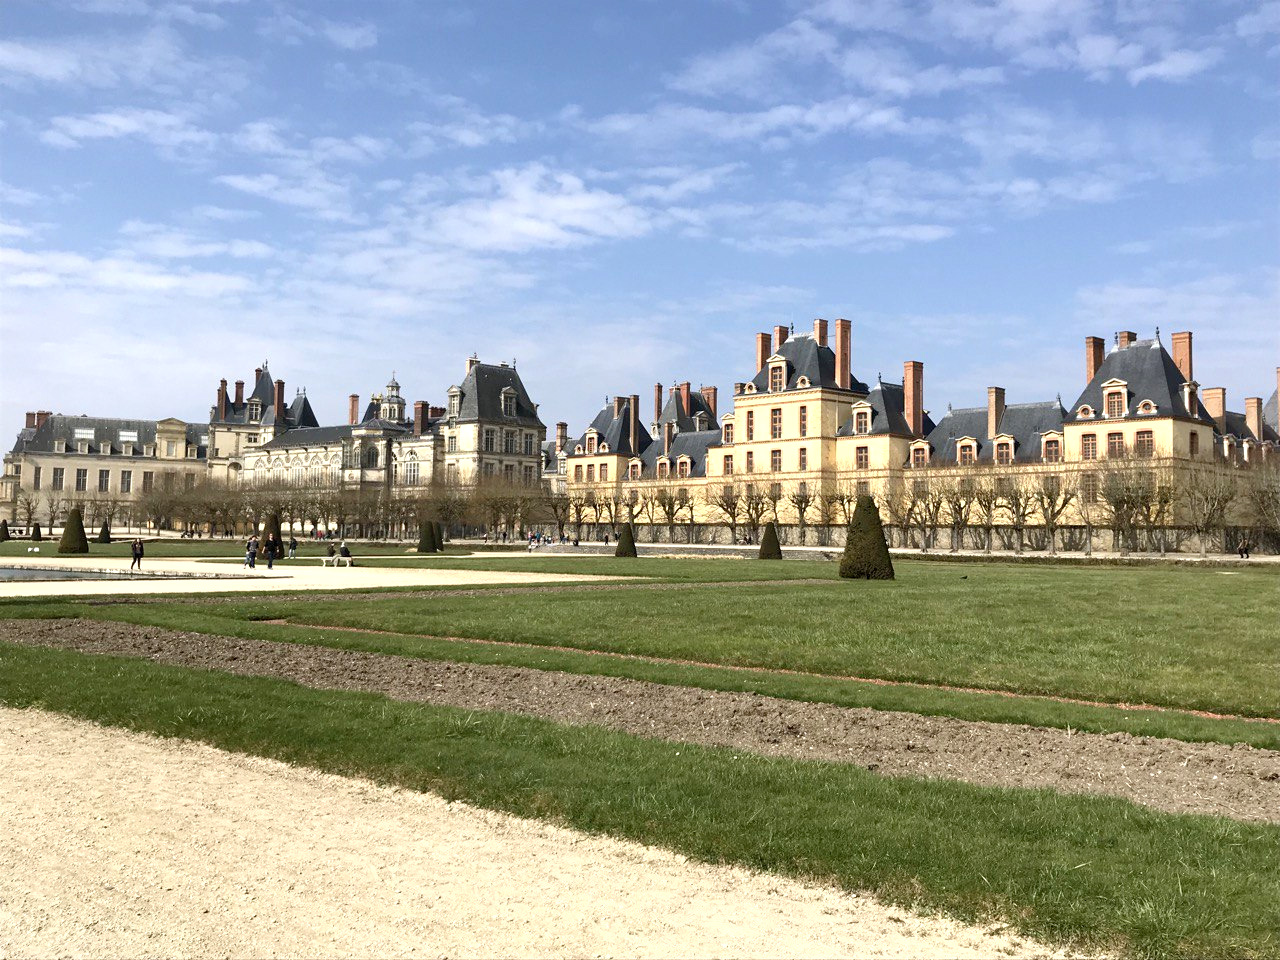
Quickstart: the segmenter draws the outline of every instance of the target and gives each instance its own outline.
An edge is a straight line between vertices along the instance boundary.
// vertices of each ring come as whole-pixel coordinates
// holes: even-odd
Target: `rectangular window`
[[[870,415],[869,411],[858,411],[855,415],[855,433],[861,435],[869,433],[870,425]]]
[[[1125,454],[1125,446],[1123,433],[1113,432],[1108,434],[1107,439],[1107,454],[1108,458],[1123,458]]]
[[[509,483],[514,482],[515,472],[514,464],[505,464],[503,470],[504,480]]]
[[[1081,458],[1084,460],[1095,460],[1097,457],[1097,438],[1095,434],[1087,434],[1082,436],[1081,447]]]
[[[596,435],[589,435],[586,439],[585,452],[590,455],[596,452]]]
[[[1090,503],[1097,502],[1099,493],[1099,484],[1097,476],[1091,473],[1086,473],[1081,475],[1080,484],[1080,494],[1083,500]]]
[[[770,453],[770,470],[773,472],[780,472],[782,469],[782,454],[781,450],[772,450]]]
[[[687,478],[689,475],[689,469],[690,465],[688,460],[682,460],[678,463],[677,474],[681,478]]]
[[[75,486],[74,488],[76,492],[87,492],[87,469],[76,469],[75,480]]]
[[[1059,462],[1061,459],[1061,442],[1057,439],[1047,439],[1044,445],[1044,460],[1047,462]]]
[[[515,397],[511,395],[504,396],[502,401],[503,415],[510,417],[515,415]]]
[[[33,469],[33,490],[38,490],[41,488],[42,472],[42,468],[36,465]]]
[[[746,437],[747,441],[752,441],[754,438],[754,411],[748,411],[746,417]]]
[[[1198,455],[1199,449],[1199,433],[1193,431],[1189,437],[1189,450],[1190,456],[1194,457]]]
[[[867,469],[869,466],[869,448],[866,446],[858,446],[855,452],[855,465],[857,469]]]
[[[534,482],[534,468],[531,466],[524,466],[524,481],[526,485],[532,485]]]
[[[799,436],[803,437],[807,436],[808,419],[807,414],[807,406],[801,406],[799,409]]]
[[[110,488],[110,469],[100,469],[98,472],[97,491],[101,493],[109,492]]]
[[[517,436],[515,431],[504,431],[504,453],[509,454],[515,454],[517,451]]]
[[[483,465],[483,475],[487,477],[491,477],[495,475],[495,464],[492,462],[485,462]]]
[[[607,482],[609,478],[609,469],[608,464],[601,464],[599,470],[599,478],[602,483]]]
[[[574,466],[574,482],[582,482],[583,478],[583,468],[580,464]]]
[[[495,452],[496,446],[496,430],[488,428],[483,431],[483,450],[486,452]]]
[[[798,467],[800,471],[805,471],[808,469],[807,456],[807,448],[802,448],[799,450],[798,463]]]
[[[770,413],[770,439],[780,439],[782,436],[782,410],[779,408],[773,408]]]
[[[595,464],[589,464],[586,468],[586,479],[589,483],[595,481]]]
[[[166,491],[171,491],[175,484],[175,475],[172,473],[166,473],[162,475],[163,486]]]
[[[1106,403],[1106,416],[1109,418],[1121,418],[1124,414],[1124,394],[1119,391],[1113,391],[1107,394]]]
[[[144,471],[143,473],[142,490],[144,493],[152,491],[154,487],[154,473],[151,471]]]
[[[184,486],[187,491],[195,490],[194,489],[196,485],[197,477],[195,474],[187,473],[184,478]]]
[[[53,468],[52,483],[52,489],[56,491],[61,491],[64,487],[64,468],[57,467]]]
[[[524,455],[529,456],[534,455],[535,451],[536,436],[530,432],[524,435]]]
[[[1154,452],[1154,438],[1153,431],[1146,430],[1137,432],[1135,447],[1135,455],[1142,458],[1149,458],[1153,456]]]
[[[856,482],[856,492],[858,496],[870,496],[870,482],[865,480],[861,480]]]
[[[922,447],[917,447],[912,450],[912,466],[917,468],[924,467],[927,462],[927,450]]]
[[[770,371],[770,377],[769,388],[771,392],[777,392],[783,390],[784,386],[784,367],[780,364],[775,364]]]
[[[641,475],[641,465],[637,463],[633,463],[629,465],[629,478],[633,480],[638,480]]]
[[[165,446],[166,448],[166,457],[174,457],[176,454],[176,441],[167,441]]]
[[[723,442],[726,444],[732,444],[734,441],[734,427],[732,423],[728,423],[723,426]]]
[[[746,463],[745,465],[747,473],[754,473],[754,453],[749,451],[746,455]]]
[[[729,476],[733,475],[734,459],[732,455],[725,455],[723,458],[723,473],[725,476]]]
[[[457,437],[451,434],[447,439],[447,452],[453,453],[457,453]]]
[[[960,446],[958,453],[958,463],[963,466],[974,465],[976,458],[974,445],[966,443]]]
[[[120,485],[120,492],[123,494],[130,494],[132,491],[132,470],[124,470],[121,472]]]
[[[118,439],[121,444],[128,443],[137,443],[139,439],[137,430],[118,430]]]
[[[997,464],[1007,466],[1012,462],[1012,444],[1006,441],[997,444],[996,449],[996,460]]]

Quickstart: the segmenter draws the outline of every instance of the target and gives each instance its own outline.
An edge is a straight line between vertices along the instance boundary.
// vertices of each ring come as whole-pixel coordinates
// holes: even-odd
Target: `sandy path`
[[[937,918],[919,918],[868,899],[744,870],[692,863],[672,853],[575,832],[415,794],[178,741],[160,740],[40,712],[0,708],[0,823],[0,956],[603,956],[792,956],[1015,957],[1048,955],[1035,944]]]
[[[71,619],[0,621],[0,640],[104,654],[140,656],[162,663],[289,679],[312,687],[369,691],[405,700],[532,715],[563,723],[596,725],[641,736],[727,747],[766,755],[861,764],[883,775],[939,777],[990,786],[1046,787],[1060,791],[1118,796],[1168,812],[1212,814],[1246,820],[1280,822],[1280,752],[1249,747],[1114,734],[1105,735],[792,701],[746,693],[705,690],[626,679],[480,664],[465,664],[170,630],[108,621]]]

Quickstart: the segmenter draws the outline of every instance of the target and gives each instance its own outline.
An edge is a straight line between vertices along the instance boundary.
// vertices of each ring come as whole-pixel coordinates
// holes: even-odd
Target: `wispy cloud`
[[[136,138],[170,151],[185,150],[207,150],[217,143],[218,137],[213,133],[195,126],[187,117],[167,111],[137,108],[120,108],[115,110],[79,116],[61,116],[53,118],[48,129],[41,133],[40,139],[47,144],[61,148],[79,148],[85,141],[108,139]]]

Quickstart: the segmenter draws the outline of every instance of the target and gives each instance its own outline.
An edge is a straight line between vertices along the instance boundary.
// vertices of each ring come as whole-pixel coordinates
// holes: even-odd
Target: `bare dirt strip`
[[[0,620],[0,641],[139,657],[168,664],[282,678],[313,687],[374,692],[402,700],[532,715],[567,724],[596,725],[646,737],[734,748],[764,755],[859,764],[883,775],[945,778],[992,786],[1046,788],[1065,792],[1113,795],[1169,812],[1213,814],[1248,821],[1280,822],[1280,753],[1242,745],[1195,743],[1117,733],[1104,735],[800,702],[745,693],[713,691],[641,681],[511,667],[457,663],[167,630],[103,620]]]
[[[692,862],[677,854],[402,791],[176,740],[162,740],[35,711],[0,708],[0,823],[0,956],[25,957],[716,957],[1052,957],[1060,953],[1002,932],[889,908],[874,899],[737,868]]]

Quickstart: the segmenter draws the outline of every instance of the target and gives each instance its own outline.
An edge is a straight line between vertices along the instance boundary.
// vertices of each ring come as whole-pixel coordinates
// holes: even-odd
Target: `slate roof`
[[[1224,411],[1226,434],[1242,439],[1252,437],[1252,433],[1249,429],[1245,413],[1230,411]],[[1266,421],[1264,408],[1263,435],[1260,439],[1264,441],[1280,442],[1280,434]]]
[[[233,396],[229,396],[227,402],[227,416],[220,421],[216,405],[210,410],[210,423],[246,424],[259,423],[264,426],[276,426],[277,420],[274,402],[274,381],[265,363],[254,384],[242,403],[236,404]],[[293,401],[285,407],[284,420],[286,429],[318,427],[319,423],[304,393],[297,392]],[[249,415],[249,405],[255,399],[261,404],[261,421],[253,421]]]
[[[909,437],[913,435],[905,417],[904,385],[879,381],[866,397],[872,408],[871,428],[867,436],[886,435],[904,436]],[[837,436],[850,436],[854,434],[854,416],[852,415],[837,430]],[[926,412],[923,416],[923,433],[927,436],[934,428],[934,423]]]
[[[318,446],[335,444],[350,437],[354,428],[350,425],[298,428],[276,436],[269,442],[260,446],[259,449],[274,450],[302,446]]]
[[[1200,420],[1209,424],[1213,423],[1202,403],[1197,400],[1195,411],[1188,411],[1182,397],[1185,380],[1172,358],[1157,339],[1136,341],[1128,347],[1115,347],[1107,354],[1092,380],[1072,406],[1068,415],[1068,422],[1093,423],[1095,418],[1079,418],[1078,411],[1085,403],[1100,415],[1106,408],[1101,384],[1113,379],[1123,380],[1128,386],[1126,416],[1137,416],[1138,404],[1149,399],[1156,407],[1155,416]]]
[[[821,387],[837,389],[835,377],[835,353],[829,346],[820,346],[810,333],[794,334],[769,356],[779,355],[787,360],[787,369],[785,390],[808,389]],[[757,392],[767,392],[769,385],[769,371],[767,365],[752,380]],[[851,375],[851,392],[865,394],[869,388]],[[810,385],[804,388],[797,386],[801,377],[806,377]]]
[[[668,398],[660,413],[659,424],[674,422],[681,432],[693,432],[696,428],[695,418],[701,413],[705,418],[704,430],[719,428],[719,424],[716,416],[700,391],[689,390],[689,409],[685,410],[680,389],[675,389]]]
[[[482,420],[529,427],[544,427],[535,405],[531,400],[515,368],[504,364],[497,365],[477,363],[471,369],[460,386],[461,391],[458,422],[468,422]],[[503,416],[501,399],[503,390],[508,387],[515,391],[516,403],[515,416]]]
[[[710,449],[721,446],[722,434],[718,428],[713,430],[693,431],[677,433],[672,440],[669,456],[672,465],[671,476],[675,479],[677,461],[683,456],[691,458],[689,477],[702,477],[706,475],[706,463]],[[657,477],[657,461],[663,454],[663,444],[659,440],[651,443],[641,455],[644,476],[648,478]]]
[[[1061,432],[1067,414],[1058,400],[1006,405],[997,427],[996,435],[1007,434],[1014,438],[1014,461],[1019,463],[1038,462],[1042,454],[1041,435],[1050,432]],[[994,437],[988,434],[988,407],[951,409],[927,435],[934,461],[940,463],[957,463],[956,441],[966,437],[973,437],[977,442],[978,462],[991,462],[994,458]]]
[[[1263,417],[1264,423],[1269,424],[1272,429],[1280,433],[1280,388],[1272,394],[1270,400],[1264,405],[1263,412]]]
[[[90,454],[122,455],[123,445],[119,438],[120,431],[133,431],[137,433],[137,441],[125,441],[133,444],[133,457],[142,458],[144,445],[155,444],[158,421],[148,420],[107,418],[53,414],[38,428],[22,428],[11,453],[52,453],[57,439],[65,440],[67,452],[73,454],[78,452],[75,430],[94,430],[89,449]],[[197,458],[207,457],[207,446],[199,442],[203,439],[207,443],[208,425],[186,423],[185,427],[186,443],[197,446]]]
[[[652,437],[643,424],[638,422],[637,438],[632,438],[630,434],[630,398],[625,398],[618,416],[614,417],[614,405],[611,401],[603,407],[593,420],[588,429],[594,429],[599,437],[599,442],[608,443],[609,454],[633,456],[644,451],[652,441]],[[586,430],[582,435],[568,447],[570,456],[579,445],[586,450]],[[693,425],[690,419],[687,429],[692,431]]]

